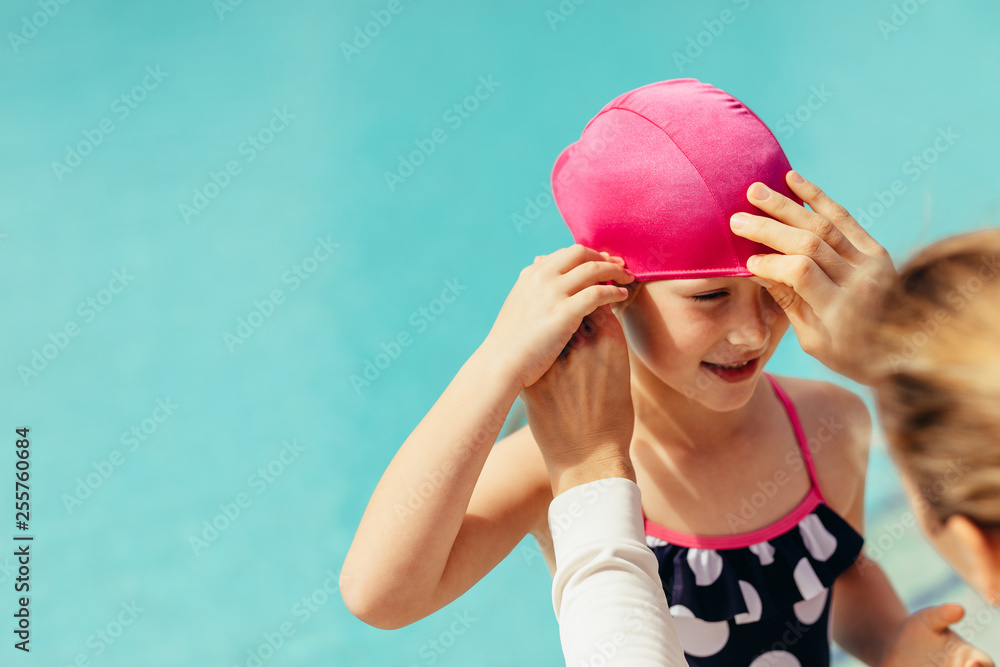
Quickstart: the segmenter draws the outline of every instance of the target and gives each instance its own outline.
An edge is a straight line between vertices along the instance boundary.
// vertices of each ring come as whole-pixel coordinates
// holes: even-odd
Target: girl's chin
[[[687,385],[685,395],[690,399],[697,401],[709,409],[720,412],[724,412],[741,408],[752,398],[761,375],[758,368],[742,377],[736,380],[721,377],[713,369],[707,368],[705,364],[701,364],[692,385]],[[755,360],[755,364],[759,364],[759,360]],[[693,391],[687,388],[693,386]]]

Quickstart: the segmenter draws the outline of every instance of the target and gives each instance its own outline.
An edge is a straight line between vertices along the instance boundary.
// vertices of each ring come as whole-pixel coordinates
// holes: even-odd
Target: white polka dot
[[[651,548],[659,547],[668,545],[668,542],[659,538],[653,536],[647,535],[646,538],[647,545]]]
[[[762,566],[771,565],[774,561],[775,548],[768,542],[767,541],[749,546],[749,550],[758,556]]]
[[[808,625],[814,624],[820,617],[824,611],[828,595],[828,589],[824,589],[820,594],[812,598],[798,602],[793,605],[795,615],[801,623]]]
[[[670,610],[677,633],[686,654],[696,657],[706,657],[718,654],[725,646],[729,638],[729,626],[726,621],[710,622],[695,618],[692,612],[682,605],[674,605]]]
[[[803,557],[796,566],[793,573],[793,577],[801,595],[804,600],[808,600],[818,595],[821,591],[825,589],[807,558]]]
[[[692,548],[688,552],[687,557],[687,561],[691,569],[695,575],[697,586],[708,586],[715,582],[721,574],[723,567],[723,558],[715,551]]]
[[[751,663],[749,667],[801,667],[801,664],[795,656],[785,651],[771,651],[761,655]]]
[[[735,624],[742,624],[755,623],[761,619],[763,606],[760,596],[754,587],[748,582],[741,580],[739,582],[748,611],[744,613],[737,614],[734,618]]]
[[[837,540],[824,526],[817,515],[811,514],[800,522],[799,529],[805,545],[809,552],[816,560],[825,561],[829,559],[837,549]]]

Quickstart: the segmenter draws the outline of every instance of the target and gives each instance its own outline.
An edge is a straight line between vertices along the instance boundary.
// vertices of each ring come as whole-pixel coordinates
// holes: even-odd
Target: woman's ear
[[[967,574],[969,581],[991,605],[1000,605],[1000,536],[993,531],[984,529],[965,516],[956,514],[947,519],[941,529],[948,542],[952,542],[949,556],[962,561],[963,569]]]

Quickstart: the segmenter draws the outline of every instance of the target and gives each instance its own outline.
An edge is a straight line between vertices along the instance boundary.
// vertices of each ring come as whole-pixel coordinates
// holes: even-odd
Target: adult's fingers
[[[869,256],[875,257],[888,256],[884,248],[869,235],[844,207],[833,200],[817,186],[793,170],[786,173],[786,181],[792,191],[811,207],[815,211],[835,225],[854,246]]]
[[[868,259],[833,222],[819,212],[808,210],[796,202],[758,182],[751,185],[748,189],[747,198],[754,206],[790,227],[808,231],[819,238],[850,264],[860,264]]]
[[[818,316],[831,304],[835,303],[839,295],[839,289],[825,272],[811,259],[802,255],[786,255],[768,254],[752,256],[748,262],[748,269],[757,276],[773,283],[782,283],[791,288]],[[793,302],[788,302],[788,307],[801,308]],[[792,316],[785,304],[779,301],[784,310]]]
[[[565,347],[561,356],[565,356],[570,350],[584,344],[591,339],[602,341],[618,338],[625,339],[621,325],[608,304],[602,304],[591,313],[583,318],[581,324]]]
[[[853,272],[853,267],[821,237],[809,230],[790,226],[763,216],[755,216],[744,213],[737,213],[731,220],[731,227],[735,233],[741,236],[764,244],[786,255],[803,255],[813,259],[837,284],[843,284],[849,280]],[[860,257],[864,256],[851,246],[852,250]]]

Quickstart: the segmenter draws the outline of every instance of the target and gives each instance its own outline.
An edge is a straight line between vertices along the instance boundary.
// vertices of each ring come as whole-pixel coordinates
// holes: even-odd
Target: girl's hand
[[[871,380],[856,345],[853,314],[869,311],[877,305],[884,291],[896,274],[891,257],[852,217],[846,210],[793,170],[786,174],[786,181],[793,192],[811,207],[811,211],[760,183],[753,184],[748,191],[749,202],[777,220],[740,213],[733,216],[730,227],[738,235],[767,245],[784,254],[757,255],[748,262],[748,267],[788,316],[803,350],[833,370],[861,383]]]
[[[627,345],[621,325],[608,305],[602,305],[592,314],[587,316],[565,350],[539,380],[521,392],[532,434],[541,450],[549,471],[554,497],[576,485],[610,477],[623,477],[636,481],[628,453],[634,427],[634,411],[631,397],[630,374]]]
[[[535,262],[522,270],[484,343],[497,359],[516,380],[520,389],[533,385],[552,365],[581,324],[583,318],[602,305],[624,300],[627,296],[626,290],[615,285],[601,285],[602,281],[614,281],[621,284],[631,283],[634,277],[623,265],[623,260],[612,261],[611,256],[577,244],[536,258]]]
[[[964,616],[964,609],[959,604],[947,604],[923,609],[909,616],[902,626],[881,667],[906,667],[929,664],[942,667],[994,667],[994,663],[986,654],[965,642],[962,638],[949,629],[949,625],[958,622]]]

